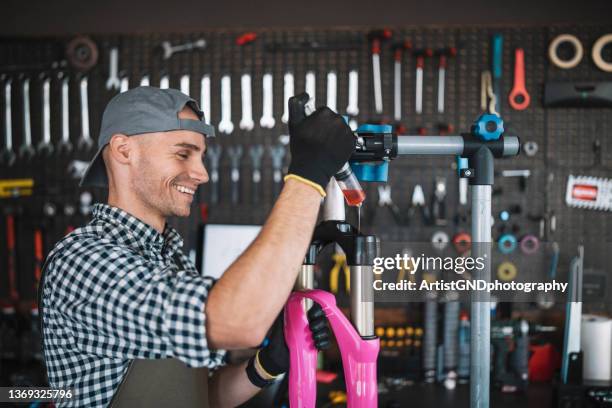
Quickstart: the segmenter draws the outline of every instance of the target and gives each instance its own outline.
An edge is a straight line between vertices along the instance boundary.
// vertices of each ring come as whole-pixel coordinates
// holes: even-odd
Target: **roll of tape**
[[[498,241],[498,248],[501,253],[505,254],[509,254],[513,252],[516,248],[518,243],[516,237],[511,234],[503,234]]]
[[[561,34],[553,39],[549,45],[548,54],[550,61],[556,66],[563,69],[571,69],[578,65],[583,57],[584,51],[581,43],[576,36],[569,34]],[[568,60],[562,60],[557,53],[560,44],[567,42],[573,45],[575,50],[574,56]]]
[[[470,250],[471,246],[471,242],[472,242],[470,234],[462,232],[455,235],[452,240],[454,246],[456,250],[459,254],[463,254]]]
[[[602,51],[604,47],[612,42],[612,34],[605,34],[598,39],[594,44],[592,50],[592,58],[595,65],[603,71],[608,72],[612,72],[612,62],[608,62],[603,59],[602,55]]]
[[[515,265],[511,262],[506,261],[500,264],[497,269],[497,277],[501,280],[506,282],[511,281],[516,278],[517,274],[517,269]]]
[[[540,241],[539,240],[536,236],[532,235],[528,234],[530,235],[525,235],[521,240],[520,245],[522,252],[526,254],[532,254],[538,251],[540,245]]]

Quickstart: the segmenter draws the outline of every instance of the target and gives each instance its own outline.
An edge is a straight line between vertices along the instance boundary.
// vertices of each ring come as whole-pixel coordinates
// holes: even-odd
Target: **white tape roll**
[[[583,353],[583,378],[587,380],[595,380],[608,381],[612,379],[612,320],[604,317],[589,315],[583,315],[581,325],[581,345]]]
[[[550,61],[556,66],[563,69],[568,69],[573,68],[579,64],[583,56],[584,52],[582,44],[576,36],[569,34],[561,34],[553,39],[549,45],[548,54]],[[575,52],[574,56],[568,60],[563,60],[559,58],[557,51],[560,45],[565,42],[569,42],[574,46]]]
[[[602,51],[605,46],[612,42],[612,34],[607,34],[600,37],[594,44],[592,50],[592,58],[595,65],[603,71],[608,72],[612,72],[612,62],[605,61],[602,57]]]

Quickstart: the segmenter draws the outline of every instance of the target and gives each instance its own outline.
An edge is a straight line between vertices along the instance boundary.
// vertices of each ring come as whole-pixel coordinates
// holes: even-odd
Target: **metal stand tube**
[[[372,271],[373,267],[368,265],[355,265],[350,267],[350,317],[353,324],[357,331],[362,337],[374,336],[374,313],[373,288],[372,281],[374,275]]]

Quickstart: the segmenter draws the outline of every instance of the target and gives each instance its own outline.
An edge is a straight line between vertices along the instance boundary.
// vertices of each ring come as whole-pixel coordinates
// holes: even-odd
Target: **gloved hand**
[[[268,344],[259,350],[257,355],[253,358],[258,358],[260,367],[269,375],[275,377],[287,371],[290,363],[289,352],[284,337],[283,313],[281,313],[270,330],[268,338]],[[318,350],[323,350],[328,348],[330,344],[330,332],[327,319],[324,312],[319,304],[313,302],[313,305],[307,314],[310,328],[315,346]]]
[[[324,196],[326,187],[332,176],[336,174],[349,159],[355,148],[355,139],[350,128],[344,121],[342,117],[326,107],[321,107],[309,116],[305,115],[304,108],[309,99],[307,92],[289,98],[289,124],[291,163],[285,180],[292,178],[297,179],[312,186]]]

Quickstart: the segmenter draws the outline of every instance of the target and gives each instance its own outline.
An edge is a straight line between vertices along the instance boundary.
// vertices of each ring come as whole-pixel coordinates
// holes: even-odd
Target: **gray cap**
[[[208,137],[215,137],[214,127],[205,123],[203,113],[194,99],[175,89],[163,89],[146,86],[141,86],[119,94],[112,98],[106,107],[103,114],[97,152],[87,168],[79,186],[93,186],[108,187],[108,180],[101,152],[114,134],[123,134],[129,136],[146,133],[163,132],[178,130],[191,130]],[[200,120],[186,119],[179,119],[178,114],[185,106],[189,106],[198,116]]]

